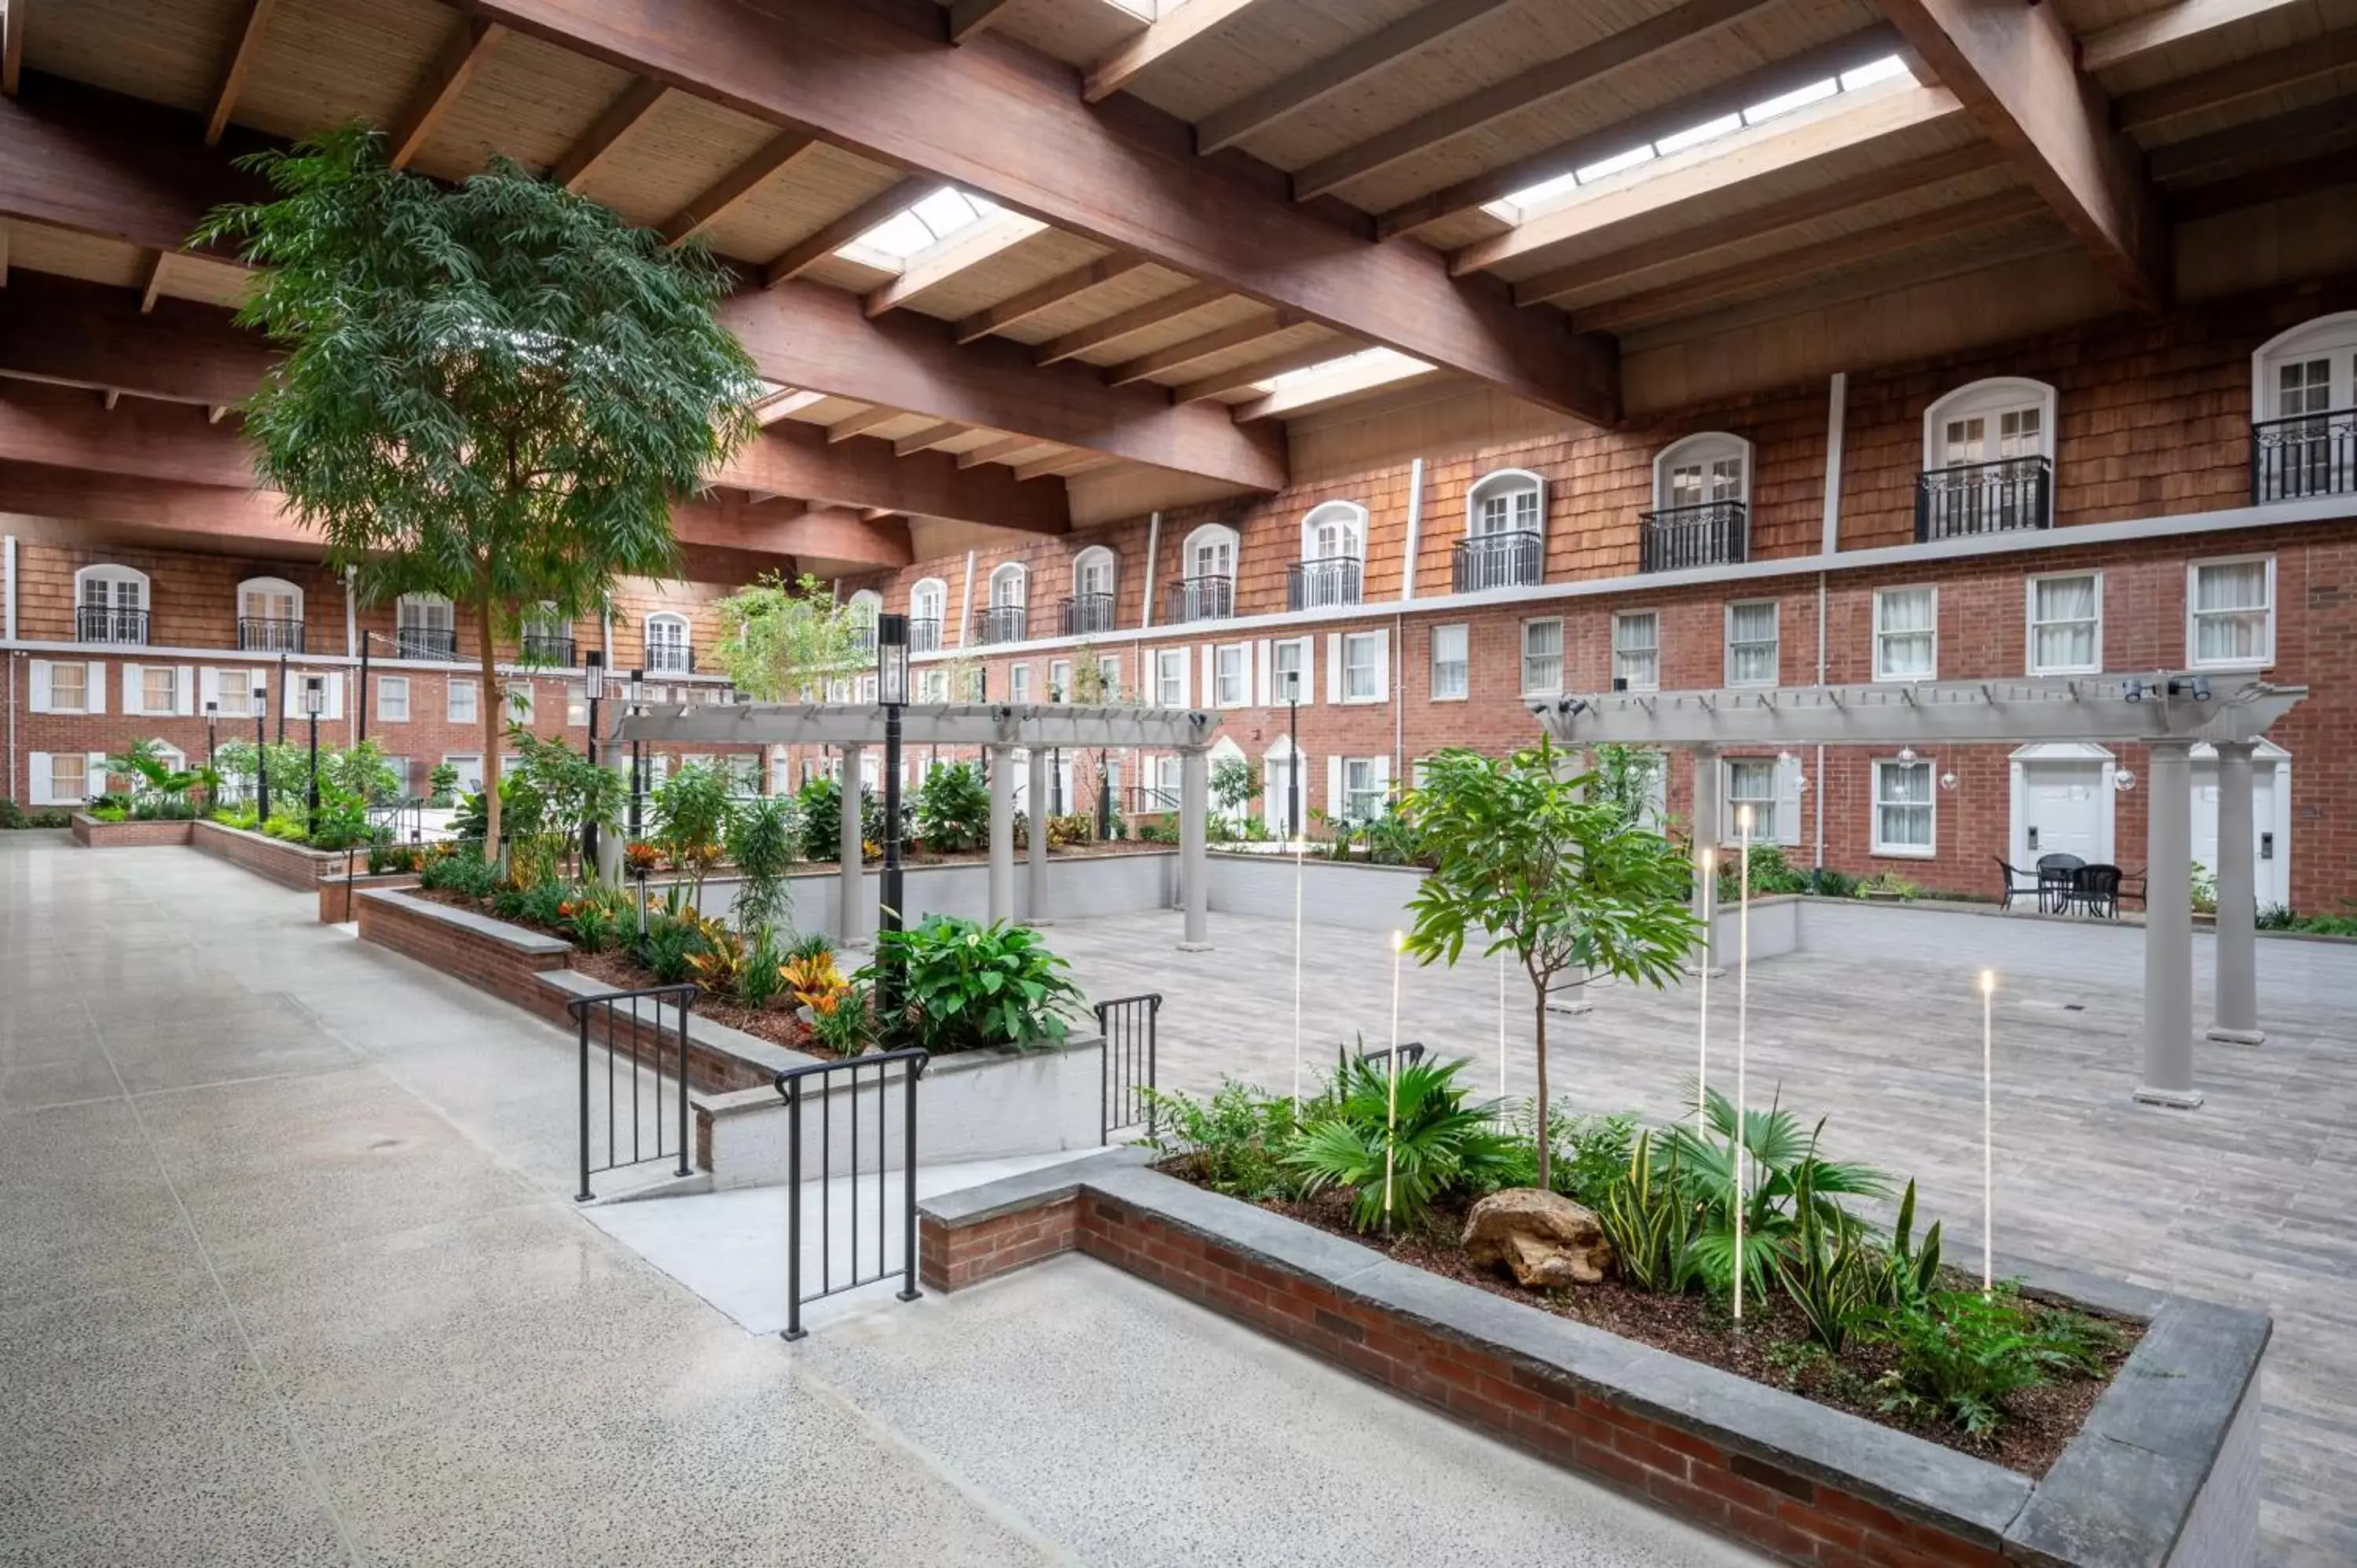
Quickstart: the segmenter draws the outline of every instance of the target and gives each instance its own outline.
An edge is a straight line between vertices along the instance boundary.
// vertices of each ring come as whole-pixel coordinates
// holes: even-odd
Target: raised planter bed
[[[1357,1243],[1145,1167],[1146,1151],[1123,1151],[920,1202],[920,1270],[928,1287],[953,1291],[1064,1250],[1093,1255],[1483,1430],[1788,1562],[1848,1565],[2037,1563],[2051,1568],[2248,1568],[2257,1561],[2259,1361],[2272,1329],[2267,1316],[2060,1271],[2007,1262],[2031,1295],[2147,1326],[2133,1352],[2058,1461],[2039,1479],[1391,1259]]]
[[[416,886],[418,874],[406,872],[350,876],[328,874],[318,884],[318,919],[320,923],[342,923],[356,920],[359,893],[380,888],[398,889]]]
[[[191,830],[197,825],[193,820],[105,821],[78,811],[70,818],[70,830],[75,842],[90,848],[109,848],[188,844],[191,841]]]
[[[332,873],[340,876],[348,863],[344,852],[317,850],[205,820],[186,824],[192,830],[188,842],[200,852],[228,861],[295,890],[313,893],[321,878]]]

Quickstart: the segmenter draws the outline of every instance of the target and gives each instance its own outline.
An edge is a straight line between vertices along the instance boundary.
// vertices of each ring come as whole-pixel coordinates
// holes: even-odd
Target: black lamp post
[[[629,840],[633,843],[639,840],[641,830],[641,799],[643,774],[641,743],[634,734],[631,743],[631,757],[628,822]],[[640,714],[644,698],[644,669],[634,669],[630,672],[626,688],[626,713],[632,717]]]
[[[908,617],[886,613],[877,618],[877,694],[885,714],[884,859],[879,892],[878,934],[902,930],[903,882],[901,859],[900,781],[902,760],[902,710],[909,697],[909,643]],[[876,1004],[878,1022],[893,1016],[899,980],[888,965],[880,966]]]
[[[361,630],[359,639],[360,645],[357,701],[357,727],[354,743],[365,742],[367,737],[370,684],[370,661],[371,633]]]
[[[307,837],[316,832],[316,822],[319,802],[317,773],[318,751],[318,722],[324,704],[324,678],[317,675],[305,676],[303,701],[304,710],[309,721],[309,776],[307,798]]]
[[[285,724],[286,713],[285,694],[290,692],[287,653],[282,650],[279,660],[279,689],[282,694],[275,738],[280,745],[285,743]]]
[[[582,655],[587,702],[587,755],[593,765],[597,763],[598,722],[605,653],[599,650],[589,650]],[[598,825],[592,815],[585,817],[582,832],[581,855],[584,875],[595,876],[598,849]]]
[[[207,743],[206,765],[209,769],[213,766],[216,747],[216,727],[219,707],[219,700],[210,700],[205,704],[207,723]]]
[[[256,789],[257,823],[266,823],[270,813],[266,764],[267,735],[265,726],[269,703],[269,691],[266,682],[254,685],[252,693],[256,731]]]

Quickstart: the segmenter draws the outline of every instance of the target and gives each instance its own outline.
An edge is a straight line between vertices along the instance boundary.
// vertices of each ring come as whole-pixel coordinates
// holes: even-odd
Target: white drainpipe
[[[1149,539],[1145,567],[1141,629],[1149,629],[1153,624],[1153,600],[1155,571],[1157,559],[1161,512],[1156,510],[1149,516]]]

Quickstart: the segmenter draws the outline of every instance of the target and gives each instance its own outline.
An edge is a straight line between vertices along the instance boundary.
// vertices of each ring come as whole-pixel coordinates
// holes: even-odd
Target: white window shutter
[[[1388,702],[1392,688],[1389,664],[1390,653],[1388,628],[1375,632],[1377,655],[1376,667],[1376,682],[1378,693]]]
[[[209,703],[218,707],[221,692],[221,670],[213,667],[206,667],[199,672],[199,706],[201,712]]]
[[[1201,680],[1201,702],[1207,707],[1215,704],[1218,694],[1216,677],[1216,647],[1207,643],[1200,649]]]
[[[102,749],[86,753],[85,789],[88,795],[96,795],[107,792],[106,767],[109,754]]]
[[[38,751],[28,754],[28,803],[35,806],[45,806],[52,804],[53,778],[50,754]]]
[[[85,687],[89,714],[104,714],[107,711],[105,665],[98,660],[88,663]]]
[[[1329,816],[1339,820],[1344,815],[1344,760],[1339,754],[1329,757],[1326,809]]]
[[[135,663],[125,663],[122,669],[123,690],[123,712],[126,714],[138,714],[144,712],[142,667]]]
[[[1313,656],[1317,639],[1313,637],[1305,636],[1297,639],[1300,654],[1299,692],[1301,700],[1306,705],[1316,702],[1315,662]]]
[[[1330,704],[1339,703],[1343,700],[1342,679],[1341,633],[1329,633],[1326,639],[1327,675],[1326,682],[1326,701]]]
[[[1266,707],[1275,705],[1272,672],[1272,644],[1268,639],[1257,639],[1255,646],[1255,682],[1254,689],[1257,705]]]
[[[1390,757],[1386,755],[1374,759],[1373,776],[1375,783],[1388,795],[1391,781],[1390,769]]]
[[[322,718],[340,720],[343,715],[343,697],[344,677],[340,671],[326,675],[324,691],[325,705]]]
[[[30,680],[29,712],[36,714],[45,714],[50,710],[51,694],[50,666],[48,660],[29,660]]]
[[[1193,700],[1191,693],[1191,664],[1186,654],[1184,648],[1178,650],[1178,656],[1177,661],[1179,676],[1179,704],[1182,708],[1191,707]]]
[[[1776,770],[1776,821],[1778,828],[1777,842],[1784,846],[1797,846],[1801,842],[1801,764],[1796,756],[1780,759]]]
[[[182,666],[178,669],[175,690],[176,712],[183,717],[198,713],[196,699],[196,675],[194,667]]]

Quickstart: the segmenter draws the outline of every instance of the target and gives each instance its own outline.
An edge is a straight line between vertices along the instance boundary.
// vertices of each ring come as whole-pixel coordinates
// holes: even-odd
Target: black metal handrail
[[[1290,564],[1287,568],[1287,608],[1292,611],[1358,605],[1361,598],[1364,566],[1357,556],[1329,556]]]
[[[237,622],[237,648],[242,651],[304,653],[306,624],[300,620],[242,618]]]
[[[2051,461],[2040,455],[1928,470],[1918,477],[1915,535],[1918,542],[2020,530],[2042,530],[2051,526]]]
[[[1169,585],[1166,593],[1166,619],[1175,625],[1227,618],[1232,612],[1233,579],[1230,575],[1208,575],[1184,578]]]
[[[1059,634],[1064,636],[1081,636],[1112,631],[1114,628],[1114,596],[1108,593],[1077,593],[1059,603]]]
[[[2257,423],[2252,426],[2252,499],[2255,503],[2315,497],[2357,494],[2357,409],[2341,409]]]
[[[1405,1042],[1396,1047],[1396,1054],[1402,1066],[1412,1067],[1421,1064],[1426,1054],[1426,1047],[1420,1042]],[[1392,1047],[1357,1052],[1357,1060],[1372,1066],[1381,1065],[1387,1073],[1394,1052]],[[1338,1069],[1347,1068],[1351,1058],[1350,1047],[1338,1046]]]
[[[1544,551],[1543,537],[1534,531],[1514,531],[1470,536],[1459,542],[1452,551],[1452,591],[1465,593],[1498,588],[1538,585],[1542,579]]]
[[[521,661],[529,664],[569,669],[574,665],[575,639],[570,634],[527,631],[520,639]]]
[[[1157,1134],[1157,1107],[1154,1093],[1157,1082],[1157,1022],[1163,997],[1158,992],[1099,1003],[1094,1009],[1103,1040],[1101,1058],[1101,1144],[1110,1143],[1111,1133],[1143,1124],[1149,1141]]]
[[[988,645],[1022,641],[1028,636],[1028,607],[1021,606],[991,606],[976,611],[974,619],[974,639],[979,645]]]
[[[394,641],[399,658],[453,660],[457,658],[455,629],[412,626],[398,628],[394,635]]]
[[[1145,785],[1133,785],[1128,788],[1128,814],[1175,812],[1180,809],[1179,792]]]
[[[588,1202],[595,1197],[590,1182],[595,1174],[675,1156],[677,1176],[689,1176],[688,1014],[698,992],[694,983],[680,983],[567,1000],[566,1006],[576,1021],[578,1051],[578,1128],[580,1187],[576,1201]],[[601,1036],[605,1052],[606,1160],[593,1165],[593,1084],[591,1068],[592,1037]],[[651,1122],[641,1090],[649,1070],[653,1077]],[[623,1155],[625,1099],[619,1078],[627,1070],[628,1158]],[[673,1116],[665,1113],[665,1083],[676,1077]],[[665,1007],[676,1009],[676,1028],[665,1027]]]
[[[679,643],[651,642],[644,650],[644,669],[650,673],[692,673],[695,670],[692,647]]]
[[[86,605],[76,607],[76,638],[79,642],[145,645],[148,639],[148,616],[147,611]]]
[[[903,1189],[900,1202],[902,1301],[918,1300],[915,1193],[918,1085],[931,1057],[922,1048],[909,1048],[785,1069],[776,1075],[775,1087],[788,1108],[788,1320],[782,1337],[792,1341],[805,1337],[800,1312],[803,1304],[888,1278],[886,1225],[890,1149],[886,1122],[887,1090],[892,1066],[902,1066],[903,1122],[899,1154]],[[861,1262],[859,1177],[862,1073],[874,1071],[875,1129],[872,1145],[877,1188],[874,1271],[865,1272]],[[804,1122],[814,1112],[817,1121],[819,1149],[817,1205],[820,1226],[820,1289],[805,1294],[802,1288]],[[841,1283],[835,1281],[833,1213],[825,1186],[834,1175],[836,1148],[832,1111],[839,1091],[846,1109],[848,1176],[854,1186],[846,1208],[848,1264]]]
[[[909,622],[909,648],[912,654],[932,653],[939,650],[942,645],[942,621],[937,618],[912,618]]]
[[[1724,500],[1659,510],[1640,513],[1640,571],[1649,573],[1739,563],[1749,559],[1748,506],[1740,501]]]

